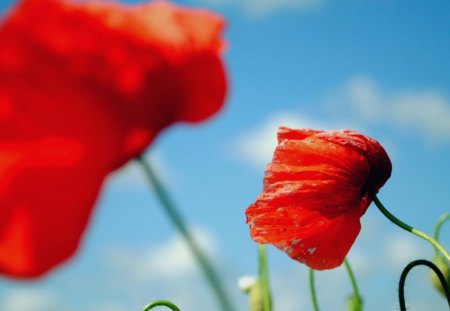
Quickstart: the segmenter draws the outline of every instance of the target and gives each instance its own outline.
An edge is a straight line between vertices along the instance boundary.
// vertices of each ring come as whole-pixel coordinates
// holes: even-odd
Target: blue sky
[[[270,161],[275,144],[276,129],[279,125],[330,129],[343,128],[354,129],[377,139],[385,146],[393,163],[393,175],[378,196],[392,212],[407,223],[431,233],[439,215],[450,211],[450,195],[448,184],[450,169],[450,3],[446,0],[425,1],[414,0],[185,0],[173,2],[186,6],[210,8],[226,17],[228,25],[225,35],[229,45],[225,57],[229,73],[230,91],[225,109],[209,122],[197,125],[178,125],[164,132],[149,150],[148,154],[195,233],[224,276],[240,310],[246,310],[246,299],[236,286],[239,276],[256,274],[256,248],[249,236],[244,211],[260,192],[265,164]],[[29,283],[0,279],[0,310],[13,311],[119,311],[140,310],[143,305],[156,298],[172,299],[185,310],[216,310],[216,306],[198,270],[164,215],[137,167],[133,164],[112,175],[105,187],[79,252],[73,259],[43,279]],[[354,265],[367,311],[398,310],[396,290],[401,269],[412,259],[432,257],[433,251],[427,244],[391,225],[372,205],[362,219],[363,229],[348,257]],[[311,310],[307,281],[307,268],[269,246],[269,263],[276,311]],[[344,310],[346,297],[352,291],[343,269],[317,273],[318,296],[322,310]],[[426,269],[419,269],[408,278],[407,297],[411,310],[446,310],[446,302],[430,288]],[[450,246],[449,228],[444,227],[440,238],[446,246]],[[3,12],[14,1],[0,1],[0,8]]]

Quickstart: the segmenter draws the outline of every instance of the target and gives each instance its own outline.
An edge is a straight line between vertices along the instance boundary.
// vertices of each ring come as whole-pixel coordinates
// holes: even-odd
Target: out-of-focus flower
[[[435,264],[442,273],[446,281],[448,286],[450,286],[450,267],[448,263],[443,257],[439,255],[435,255],[432,262]],[[436,273],[432,270],[430,272],[430,278],[433,285],[438,291],[441,294],[445,297],[446,297],[446,293],[442,283]]]
[[[244,276],[238,279],[238,288],[243,292],[248,293],[253,286],[254,286],[257,281],[257,278],[253,276]]]
[[[355,296],[356,295],[351,295],[347,300],[347,311],[362,311],[362,302],[359,297]]]
[[[0,26],[0,273],[14,277],[31,277],[41,275],[73,254],[77,248],[104,179],[109,173],[143,152],[163,129],[178,121],[196,122],[204,120],[222,108],[226,92],[226,77],[220,55],[224,45],[220,36],[225,22],[219,17],[206,11],[180,8],[167,2],[159,2],[129,6],[116,3],[56,0],[22,0],[4,19]]]
[[[270,243],[285,252],[292,258],[318,270],[334,268],[341,265],[360,230],[360,218],[371,203],[371,195],[376,194],[390,176],[392,165],[383,147],[375,140],[355,132],[346,130],[336,131],[298,130],[280,127],[278,135],[278,143],[272,162],[267,166],[263,191],[256,201],[246,209],[247,222],[250,226],[252,238],[259,243]]]
[[[248,295],[248,311],[264,311],[264,292],[262,283],[260,279],[255,277],[249,276],[243,276],[238,281],[238,285],[239,289]]]

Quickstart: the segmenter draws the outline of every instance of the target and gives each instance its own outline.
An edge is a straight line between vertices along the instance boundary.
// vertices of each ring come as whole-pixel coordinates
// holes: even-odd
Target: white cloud
[[[201,0],[205,3],[213,4],[230,4],[239,5],[249,14],[253,16],[264,16],[276,11],[282,10],[297,9],[308,9],[320,6],[326,1],[324,0],[244,0],[246,1],[238,0]]]
[[[198,268],[196,262],[182,237],[177,235],[166,242],[145,250],[137,250],[124,247],[118,247],[107,252],[107,259],[112,266],[117,269],[124,272],[130,277],[137,281],[145,282],[150,280],[171,278],[176,279],[185,277],[195,272]],[[215,243],[211,233],[203,229],[195,228],[192,231],[195,238],[206,254],[212,259],[216,258]]]
[[[141,307],[157,299],[166,299],[175,303],[183,310],[214,310],[217,306],[213,295],[208,287],[208,283],[204,278],[196,260],[192,256],[183,239],[177,235],[157,245],[153,244],[147,248],[138,247],[134,248],[126,246],[117,246],[106,251],[104,260],[107,268],[110,272],[109,280],[118,279],[120,284],[116,288],[121,296],[130,298],[129,306],[139,304]],[[204,229],[194,228],[192,230],[195,238],[216,268],[222,267],[217,271],[227,282],[223,284],[228,288],[230,293],[237,292],[234,282],[230,283],[230,276],[223,271],[223,264],[216,248],[217,243],[211,232]],[[122,305],[116,304],[112,300],[111,306],[121,311]],[[120,295],[117,302],[122,303]],[[107,310],[106,303],[104,310]]]
[[[330,91],[326,97],[318,102],[318,106],[326,106],[332,109],[333,115],[332,123],[319,119],[301,116],[297,113],[281,112],[272,115],[265,123],[242,134],[234,145],[235,154],[258,168],[264,167],[271,160],[276,144],[276,135],[278,127],[282,125],[297,128],[330,129],[344,128],[364,132],[369,132],[368,128],[372,126],[384,127],[388,126],[407,133],[414,137],[420,137],[429,143],[437,144],[442,143],[450,143],[450,100],[437,91],[430,90],[400,91],[392,94],[380,89],[376,82],[369,78],[360,76],[356,76],[335,91]],[[396,153],[394,146],[377,136],[391,156]]]
[[[401,233],[392,234],[388,236],[384,244],[385,246],[383,251],[383,255],[385,260],[385,264],[390,266],[394,269],[401,271],[408,263],[414,260],[419,259],[430,257],[432,254],[432,249],[426,249],[424,243],[419,238],[406,233],[401,232]]]
[[[56,297],[51,293],[47,291],[39,289],[16,289],[8,292],[2,297],[0,304],[0,310],[15,311],[62,311],[61,307],[57,305]]]
[[[419,134],[423,138],[429,142],[434,143],[443,143],[450,142],[450,100],[436,90],[421,90],[399,91],[392,94],[380,89],[376,82],[369,78],[360,76],[353,78],[329,99],[336,105],[343,106],[349,106],[354,113],[356,118],[361,118],[368,122],[379,124],[390,124],[397,128],[413,135]]]
[[[439,93],[430,91],[419,93],[404,93],[392,98],[391,105],[392,112],[390,117],[392,121],[404,128],[410,130],[417,128],[426,138],[433,142],[450,141],[450,102]]]
[[[343,92],[341,101],[346,101],[363,117],[370,119],[374,119],[379,118],[382,111],[379,106],[383,99],[379,97],[380,92],[375,82],[370,79],[363,77],[354,77],[346,84],[340,92]]]
[[[277,143],[277,134],[279,126],[286,126],[294,128],[331,129],[330,126],[314,120],[305,118],[288,112],[284,112],[272,116],[261,126],[251,130],[241,136],[234,145],[234,149],[239,157],[258,167],[265,166],[271,159]]]
[[[351,79],[336,91],[330,92],[328,96],[319,102],[319,106],[326,105],[335,109],[333,124],[319,119],[315,119],[288,112],[280,112],[273,115],[263,124],[244,133],[237,139],[233,149],[235,155],[251,164],[259,169],[263,168],[271,159],[276,146],[276,135],[278,127],[282,125],[297,128],[330,129],[346,128],[363,132],[368,132],[367,127],[375,126],[392,127],[411,135],[420,137],[430,144],[450,143],[450,100],[437,91],[428,90],[422,91],[401,91],[391,94],[380,89],[376,82],[369,78],[358,76]],[[395,155],[395,145],[377,137],[383,144],[391,156]]]

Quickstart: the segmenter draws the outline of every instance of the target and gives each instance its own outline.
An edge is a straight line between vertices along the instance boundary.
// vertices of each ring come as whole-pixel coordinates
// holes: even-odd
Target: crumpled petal
[[[360,231],[360,219],[371,202],[370,195],[375,194],[390,176],[391,170],[391,163],[385,151],[378,142],[355,132],[347,131],[294,130],[281,126],[278,135],[278,144],[272,161],[267,167],[262,195],[246,210],[247,222],[250,226],[252,238],[259,243],[270,243],[284,251],[291,257],[317,270],[329,269],[340,266]]]
[[[220,110],[224,102],[227,85],[221,54],[224,44],[220,36],[224,26],[222,18],[206,11],[183,9],[167,2],[157,2],[128,6],[117,3],[57,0],[22,0],[8,14],[0,25],[0,274],[24,278],[40,276],[68,258],[76,251],[105,178],[110,173],[144,151],[161,131],[179,121],[196,122],[204,120]]]

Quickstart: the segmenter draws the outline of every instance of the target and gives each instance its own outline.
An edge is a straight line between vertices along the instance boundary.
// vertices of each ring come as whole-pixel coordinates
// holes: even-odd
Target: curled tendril
[[[146,306],[143,310],[144,311],[148,311],[158,306],[164,306],[172,310],[173,311],[181,311],[176,305],[169,301],[165,300],[158,300]]]
[[[399,283],[399,302],[401,311],[406,311],[406,305],[405,300],[404,289],[406,278],[408,274],[413,268],[417,266],[422,265],[426,266],[430,268],[435,272],[439,279],[441,283],[445,293],[449,306],[450,308],[450,295],[449,286],[447,283],[443,274],[437,266],[431,262],[423,259],[419,259],[412,262],[407,265],[402,272]]]
[[[442,227],[442,226],[446,221],[450,220],[450,213],[446,213],[441,216],[438,221],[435,228],[434,235],[435,240],[439,241],[440,231]]]

